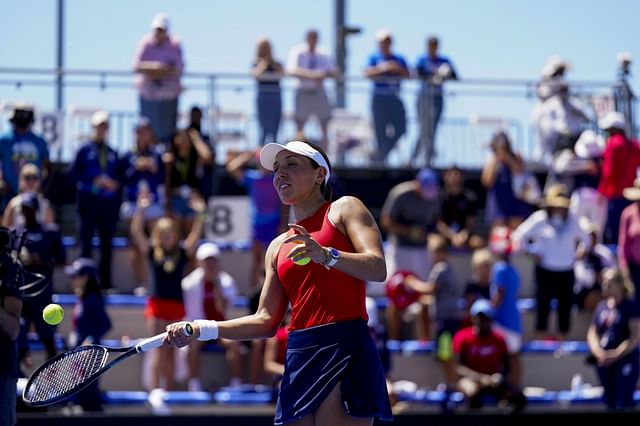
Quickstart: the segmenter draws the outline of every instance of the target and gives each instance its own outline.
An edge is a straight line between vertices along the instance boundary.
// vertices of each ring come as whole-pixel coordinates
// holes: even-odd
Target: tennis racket
[[[23,392],[23,399],[27,405],[35,407],[48,406],[64,400],[84,389],[107,371],[131,356],[160,347],[167,334],[166,332],[143,340],[131,347],[109,347],[96,344],[80,346],[60,354],[47,361],[35,371],[28,380]],[[184,332],[188,336],[194,333],[192,327],[188,322],[184,328]],[[109,362],[109,358],[119,353],[123,354]]]

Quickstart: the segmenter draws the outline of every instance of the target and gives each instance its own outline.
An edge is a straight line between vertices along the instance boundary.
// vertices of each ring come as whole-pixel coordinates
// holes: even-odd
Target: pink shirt
[[[168,40],[161,44],[156,44],[152,35],[147,35],[141,41],[135,56],[134,63],[134,69],[137,69],[141,62],[148,61],[156,61],[173,65],[178,72],[178,75],[165,78],[155,79],[149,78],[145,73],[139,73],[136,79],[136,85],[142,97],[148,100],[169,100],[177,98],[182,89],[180,82],[180,74],[182,74],[184,67],[180,42],[175,37],[169,37]]]
[[[618,254],[621,267],[626,268],[629,261],[640,266],[640,207],[637,203],[633,203],[624,209],[621,215],[620,222],[620,229],[618,241]]]

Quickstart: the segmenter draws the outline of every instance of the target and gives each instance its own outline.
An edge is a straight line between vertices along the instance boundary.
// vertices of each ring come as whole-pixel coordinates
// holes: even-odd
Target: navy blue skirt
[[[392,417],[389,399],[380,359],[365,321],[361,320],[335,323],[294,331],[289,334],[284,373],[276,407],[275,425],[279,425],[298,420],[315,411],[339,382],[340,383],[341,399],[347,413],[355,417],[376,417],[382,420],[391,421]]]

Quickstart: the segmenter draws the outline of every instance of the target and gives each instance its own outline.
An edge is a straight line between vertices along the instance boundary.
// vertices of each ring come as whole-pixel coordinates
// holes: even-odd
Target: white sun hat
[[[260,162],[262,166],[268,170],[273,171],[274,167],[273,167],[277,154],[284,150],[307,157],[316,162],[319,166],[324,168],[326,172],[323,182],[327,183],[330,176],[330,168],[326,160],[320,152],[305,142],[299,141],[291,141],[285,144],[273,143],[266,144],[262,149],[260,155]]]

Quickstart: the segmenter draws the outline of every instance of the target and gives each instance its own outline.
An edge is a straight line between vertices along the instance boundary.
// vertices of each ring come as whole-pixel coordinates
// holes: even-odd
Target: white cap
[[[260,162],[262,166],[268,170],[273,171],[273,166],[278,153],[284,150],[307,157],[315,161],[319,166],[324,168],[326,172],[324,180],[326,184],[330,176],[330,168],[327,162],[319,151],[315,149],[307,143],[300,141],[291,141],[284,145],[277,143],[267,143],[262,149],[260,155]]]
[[[564,60],[563,58],[558,55],[553,55],[548,57],[541,71],[542,77],[549,77],[553,75],[560,68],[565,67],[563,68],[568,69],[571,67],[569,63]]]
[[[626,63],[631,63],[632,61],[632,57],[631,53],[627,52],[618,52],[616,56],[617,61],[621,64]]]
[[[620,113],[616,111],[610,111],[607,115],[598,121],[598,125],[601,129],[605,130],[613,128],[624,130],[626,129],[626,122],[624,116]]]
[[[215,243],[209,242],[201,244],[198,248],[196,252],[196,259],[200,261],[210,258],[218,258],[220,253],[220,249]]]
[[[585,130],[580,135],[574,147],[574,151],[577,156],[582,159],[589,159],[601,157],[604,151],[605,145],[603,138],[592,130]]]
[[[151,24],[151,28],[155,30],[156,29],[161,29],[168,30],[169,28],[169,20],[166,14],[162,13],[157,13],[154,17]]]
[[[378,30],[377,30],[375,34],[375,38],[377,42],[381,42],[387,39],[391,39],[392,38],[392,34],[390,30],[386,28],[382,28]]]
[[[101,124],[108,124],[109,120],[109,113],[105,110],[101,110],[94,112],[91,118],[91,125],[95,127]]]

